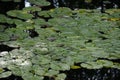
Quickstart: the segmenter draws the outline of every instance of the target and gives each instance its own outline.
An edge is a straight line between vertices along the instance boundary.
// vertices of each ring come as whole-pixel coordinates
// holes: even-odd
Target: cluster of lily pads
[[[19,49],[15,49],[9,52],[4,51],[0,53],[0,78],[4,78],[9,76],[13,74],[19,76],[20,76],[25,80],[43,80],[45,76],[52,77],[56,80],[65,80],[66,76],[64,73],[65,70],[75,69],[80,68],[95,69],[99,69],[104,67],[111,68],[115,68],[120,69],[120,63],[116,61],[116,60],[120,59],[120,23],[119,25],[120,20],[120,16],[119,12],[120,10],[109,10],[105,11],[110,14],[101,14],[100,11],[96,10],[87,10],[83,9],[77,10],[72,10],[68,8],[65,7],[57,8],[49,10],[42,10],[37,6],[30,6],[32,7],[27,7],[22,10],[12,10],[8,12],[7,11],[7,16],[0,14],[0,43],[3,44],[10,46],[18,46],[21,48]],[[33,2],[38,0],[30,0],[32,3],[40,5],[36,1],[35,3]],[[79,62],[79,66],[74,64],[78,64]]]

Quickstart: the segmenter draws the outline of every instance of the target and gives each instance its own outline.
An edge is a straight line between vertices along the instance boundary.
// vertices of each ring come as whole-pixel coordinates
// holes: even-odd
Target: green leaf
[[[20,76],[18,75],[21,75],[21,69],[17,66],[13,65],[10,65],[7,67],[10,71],[11,69],[12,74]]]
[[[1,33],[0,31],[0,42],[9,41],[10,40],[10,36],[6,33],[1,32],[3,33]]]
[[[55,8],[55,9],[50,11],[50,15],[53,17],[69,17],[72,13],[72,12],[70,8],[63,7],[59,7],[61,8]]]
[[[48,72],[44,75],[48,76],[52,76],[51,77],[60,73],[59,72],[58,70],[53,70],[52,69],[48,70]]]
[[[65,80],[66,76],[66,74],[62,73],[60,74],[58,74],[56,78],[55,76],[55,80]]]
[[[64,63],[60,63],[59,66],[62,68],[60,69],[64,71],[65,70],[70,70],[70,65]]]
[[[50,12],[48,11],[42,11],[37,13],[39,14],[38,15],[42,17],[48,18],[52,17],[50,15]]]
[[[51,3],[45,0],[28,0],[28,2],[31,2],[29,3],[34,4],[40,6],[49,6],[50,4]]]
[[[4,78],[8,77],[13,73],[11,71],[7,71],[7,72],[0,73],[0,78]]]
[[[95,62],[88,62],[86,63],[82,63],[81,66],[88,69],[98,69],[103,67],[104,66]]]
[[[32,12],[41,11],[41,8],[40,8],[36,6],[30,6],[32,7],[27,7],[23,8],[23,11],[26,11],[31,13]]]
[[[7,16],[8,14],[9,16],[18,18],[26,20],[28,19],[32,19],[33,17],[33,15],[32,14],[28,14],[27,11],[17,10],[11,10],[7,12]]]
[[[4,69],[2,68],[0,68],[0,74],[4,72]]]
[[[114,65],[111,67],[115,68],[120,69],[120,63],[115,63],[114,61]]]
[[[61,70],[61,68],[57,62],[53,62],[50,64],[50,68],[54,70]]]
[[[112,67],[113,66],[113,62],[112,61],[104,60],[97,60],[97,63],[103,65],[105,67]]]

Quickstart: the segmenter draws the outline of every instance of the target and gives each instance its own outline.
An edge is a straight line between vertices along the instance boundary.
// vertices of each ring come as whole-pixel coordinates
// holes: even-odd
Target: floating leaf
[[[40,10],[42,9],[36,6],[31,6],[33,7],[27,7],[23,8],[23,11],[26,11],[30,13],[38,11],[42,11]]]
[[[70,67],[72,68],[70,69],[80,69],[82,67],[74,65]]]
[[[28,2],[30,2],[32,4],[40,6],[49,6],[50,4],[51,3],[45,0],[28,0]]]
[[[50,68],[54,70],[60,70],[62,68],[56,63],[52,62],[50,65]]]
[[[69,17],[70,16],[72,12],[70,8],[62,7],[60,8],[56,8],[53,10],[52,11],[51,13],[50,11],[50,15],[53,17]]]
[[[60,75],[59,73],[55,79],[58,80],[65,80],[66,76],[66,74],[62,73]]]
[[[112,67],[113,66],[113,62],[112,61],[104,60],[97,60],[97,63],[103,65],[105,67]]]
[[[48,70],[48,72],[44,75],[49,76],[53,76],[59,74],[59,71],[55,70],[50,70],[52,69]]]
[[[33,17],[33,15],[32,14],[28,14],[26,11],[16,10],[10,10],[12,11],[8,11],[7,14],[8,15],[12,17],[14,17],[27,20],[28,19],[32,19]]]
[[[0,31],[0,42],[9,41],[10,40],[10,36],[6,33],[6,34],[2,32],[2,34]]]
[[[120,69],[120,63],[113,63],[115,64],[111,67],[115,68]]]
[[[70,70],[70,65],[64,63],[60,63],[59,65],[61,68],[61,70]]]
[[[81,66],[88,69],[98,69],[103,67],[104,66],[95,62],[88,62],[86,63],[82,63]]]
[[[9,71],[1,73],[0,74],[0,78],[4,78],[8,77],[13,73]]]

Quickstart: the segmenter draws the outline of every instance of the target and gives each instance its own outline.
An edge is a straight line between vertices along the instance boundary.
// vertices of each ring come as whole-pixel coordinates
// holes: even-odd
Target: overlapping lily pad
[[[83,67],[89,69],[98,69],[103,67],[112,68],[116,68],[120,69],[120,64],[119,62],[115,62],[112,60],[116,60],[120,58],[120,40],[119,42],[120,37],[118,34],[120,33],[120,29],[118,25],[115,21],[104,20],[103,17],[108,18],[109,16],[110,15],[102,14],[97,11],[92,10],[92,12],[89,10],[81,10],[73,11],[67,8],[58,8],[48,11],[43,11],[37,10],[39,13],[40,17],[33,19],[33,18],[32,14],[28,12],[30,11],[36,11],[36,8],[34,9],[32,6],[31,8],[27,8],[21,11],[19,10],[10,11],[9,10],[8,15],[12,17],[16,17],[16,19],[13,19],[13,24],[14,22],[17,26],[13,28],[9,28],[5,30],[4,35],[10,37],[17,37],[17,39],[18,40],[6,42],[9,38],[4,42],[4,44],[11,45],[20,46],[20,49],[17,49],[10,52],[6,56],[0,57],[1,63],[0,61],[1,69],[1,73],[4,74],[2,68],[8,68],[11,72],[7,73],[5,77],[6,77],[12,74],[9,73],[13,72],[12,73],[22,77],[25,80],[29,80],[27,79],[34,80],[43,80],[45,75],[46,76],[53,77],[57,80],[64,80],[66,76],[65,74],[60,73],[61,71],[70,70],[74,64],[78,63],[80,64],[79,68]],[[32,38],[28,35],[28,30],[30,29],[34,29],[39,35],[39,36]],[[52,17],[47,21],[46,21],[40,16],[47,17]],[[5,36],[4,38],[2,35],[1,40],[5,40]],[[4,21],[6,21],[6,17],[4,16],[3,15]],[[21,19],[25,19],[24,23]],[[34,0],[33,2],[34,4],[38,4],[39,3],[34,3]]]

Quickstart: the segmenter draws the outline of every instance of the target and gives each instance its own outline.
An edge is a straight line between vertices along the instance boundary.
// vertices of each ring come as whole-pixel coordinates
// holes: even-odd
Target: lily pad
[[[95,62],[88,62],[86,63],[82,63],[81,66],[88,69],[98,69],[103,67],[104,66]]]
[[[6,33],[6,34],[0,32],[0,42],[9,41],[10,40],[10,36]]]
[[[46,18],[50,18],[51,16],[49,11],[42,11],[37,14],[40,16]]]
[[[51,3],[45,0],[28,0],[28,2],[30,2],[32,4],[40,6],[49,6],[50,4]]]
[[[8,15],[12,17],[14,17],[26,20],[28,19],[32,19],[34,16],[32,14],[28,14],[27,11],[15,10],[10,10],[12,11],[8,11],[7,14]]]
[[[100,64],[101,64],[105,67],[112,67],[113,66],[113,62],[112,61],[104,60],[97,60],[97,63]]]
[[[60,74],[58,74],[56,78],[55,76],[55,80],[65,80],[66,76],[66,74],[62,73]]]
[[[44,75],[49,76],[53,76],[59,74],[59,71],[50,69],[51,70],[47,70],[49,71]]]
[[[0,73],[0,78],[4,78],[8,77],[13,73],[11,71],[7,71],[7,72]]]
[[[69,8],[63,7],[59,7],[61,8],[55,8],[54,10],[50,11],[50,15],[53,17],[68,17],[72,14],[72,10]]]
[[[41,11],[41,8],[40,8],[36,6],[30,6],[32,7],[27,7],[23,8],[23,11],[32,12]]]

